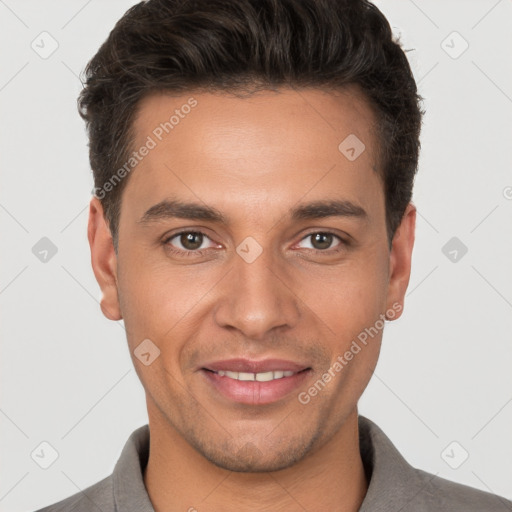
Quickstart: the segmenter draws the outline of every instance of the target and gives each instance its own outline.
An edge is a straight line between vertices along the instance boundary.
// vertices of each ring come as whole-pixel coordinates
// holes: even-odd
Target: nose
[[[244,337],[256,340],[261,340],[269,336],[273,330],[291,328],[295,326],[300,316],[299,299],[294,291],[289,272],[285,271],[286,262],[276,262],[277,258],[272,255],[269,250],[265,250],[251,263],[236,252],[230,262],[231,270],[219,290],[219,297],[215,310],[214,317],[217,324],[221,327],[240,331]]]

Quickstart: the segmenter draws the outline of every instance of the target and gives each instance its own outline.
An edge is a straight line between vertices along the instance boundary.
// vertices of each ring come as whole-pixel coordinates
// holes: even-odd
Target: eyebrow
[[[196,203],[191,203],[173,199],[166,199],[149,208],[139,220],[138,222],[142,224],[149,224],[161,220],[176,218],[195,220],[202,220],[229,225],[229,219],[218,210],[212,207]],[[368,220],[368,214],[362,207],[348,200],[319,200],[308,203],[301,204],[291,209],[290,214],[291,219],[296,221],[301,220],[305,220],[320,219],[330,217],[349,217],[364,220]]]

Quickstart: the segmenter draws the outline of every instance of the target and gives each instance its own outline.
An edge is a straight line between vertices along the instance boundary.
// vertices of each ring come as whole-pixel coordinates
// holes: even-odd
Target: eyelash
[[[183,234],[200,234],[209,239],[211,239],[204,232],[191,230],[183,230],[166,237],[162,242],[166,249],[173,254],[187,257],[202,256],[210,249],[196,250],[183,250],[172,247],[169,243],[171,240]],[[331,235],[339,240],[340,244],[334,249],[318,250],[320,249],[306,249],[309,251],[313,251],[317,253],[330,254],[340,252],[344,246],[348,246],[350,243],[343,239],[338,235],[332,232],[326,231],[315,231],[307,234],[299,241],[302,241],[311,236],[316,234]]]

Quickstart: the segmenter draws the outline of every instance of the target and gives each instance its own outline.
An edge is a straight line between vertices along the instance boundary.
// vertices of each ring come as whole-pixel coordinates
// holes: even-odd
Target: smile
[[[266,382],[285,377],[289,377],[299,372],[287,371],[283,370],[283,371],[277,370],[279,371],[271,371],[259,373],[238,372],[228,371],[220,371],[216,372],[219,376],[242,381],[253,381]]]
[[[263,405],[273,403],[291,397],[293,393],[298,393],[311,374],[311,367],[300,371],[286,370],[275,370],[255,373],[251,372],[240,372],[228,370],[214,370],[203,368],[201,372],[210,390],[217,397],[221,397],[229,403],[234,403],[250,405]]]

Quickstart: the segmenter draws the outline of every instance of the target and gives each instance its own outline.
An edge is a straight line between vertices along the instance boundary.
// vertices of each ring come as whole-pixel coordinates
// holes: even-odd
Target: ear
[[[393,237],[389,265],[389,278],[387,300],[387,308],[395,310],[396,313],[393,319],[399,318],[402,314],[405,295],[410,277],[412,253],[415,237],[416,208],[411,201],[405,211],[402,220]],[[401,305],[401,309],[397,310],[391,306],[397,303]]]
[[[100,302],[100,306],[103,313],[108,319],[116,321],[122,319],[118,296],[117,283],[117,257],[114,250],[113,241],[110,230],[104,215],[103,208],[98,198],[93,196],[90,202],[88,226],[88,238],[91,251],[91,263],[97,281],[101,289],[102,294]]]

